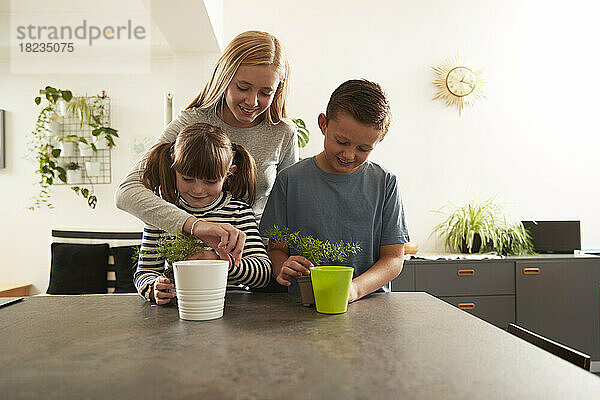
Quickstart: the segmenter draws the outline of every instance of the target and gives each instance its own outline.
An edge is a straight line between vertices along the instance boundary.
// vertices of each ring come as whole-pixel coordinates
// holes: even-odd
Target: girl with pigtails
[[[230,267],[228,275],[228,285],[245,286],[252,288],[262,288],[270,282],[271,264],[260,236],[253,211],[249,204],[253,204],[256,196],[255,181],[255,164],[253,158],[243,146],[232,142],[219,128],[205,123],[195,123],[185,127],[173,143],[162,143],[155,145],[146,158],[142,176],[144,186],[158,196],[194,217],[196,222],[192,224],[191,232],[197,222],[221,224],[226,223],[239,230],[246,236],[240,262],[236,263],[229,254]],[[144,229],[138,264],[134,277],[134,283],[139,294],[148,300],[161,304],[168,304],[175,295],[169,290],[175,287],[172,281],[161,275],[165,268],[165,259],[158,254],[156,245],[161,236],[168,233],[158,227],[146,223]],[[193,255],[193,259],[220,259],[219,255],[213,250],[206,250]]]
[[[258,223],[277,174],[298,161],[298,147],[296,129],[286,114],[286,101],[289,83],[289,66],[285,50],[277,38],[263,31],[247,31],[236,36],[223,51],[208,82],[192,102],[168,125],[158,141],[168,147],[174,142],[184,127],[200,122],[219,127],[232,142],[245,148],[256,161],[256,185],[252,207]],[[172,233],[188,233],[202,240],[215,250],[221,259],[227,260],[231,257],[236,265],[240,262],[247,238],[244,232],[226,222],[211,222],[197,217],[163,197],[157,196],[145,183],[142,177],[144,167],[143,158],[128,174],[119,185],[115,197],[117,207],[137,217],[147,224]]]

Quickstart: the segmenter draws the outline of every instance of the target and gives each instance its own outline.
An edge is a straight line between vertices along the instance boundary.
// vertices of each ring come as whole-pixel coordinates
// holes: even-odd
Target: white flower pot
[[[221,318],[223,314],[226,288],[229,265],[228,261],[216,260],[192,260],[188,261],[174,262],[175,287],[176,288],[178,308],[180,318],[186,320],[209,320]]]
[[[93,142],[97,150],[100,150],[109,149],[109,144],[105,137],[105,136],[100,135],[93,138]]]
[[[48,135],[53,137],[60,136],[61,132],[61,125],[59,121],[57,120],[50,120],[49,124],[48,125]]]
[[[76,154],[77,144],[72,142],[65,141],[61,141],[63,142],[60,142],[59,147],[61,150],[60,157],[72,157],[76,156]]]
[[[62,117],[64,117],[66,113],[67,108],[67,104],[69,104],[63,99],[61,98],[57,100],[56,105],[56,113]]]
[[[87,161],[89,162],[85,162],[85,166],[87,175],[91,177],[94,176],[99,176],[100,174],[101,167],[100,162],[93,162]]]
[[[95,152],[91,146],[91,145],[80,142],[79,143],[79,150],[80,156],[85,157],[89,157],[93,156]]]
[[[83,181],[82,178],[81,170],[79,169],[77,170],[67,170],[66,173],[67,179],[67,183],[70,184],[80,183]]]

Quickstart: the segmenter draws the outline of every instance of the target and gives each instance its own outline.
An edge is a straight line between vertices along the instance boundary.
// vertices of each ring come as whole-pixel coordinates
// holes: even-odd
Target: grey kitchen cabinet
[[[524,259],[516,261],[516,323],[523,327],[573,348],[591,355],[593,360],[600,360],[600,258],[590,258]]]
[[[405,262],[402,270],[399,276],[392,280],[391,285],[391,290],[396,292],[401,291],[415,291],[415,265],[407,262]]]
[[[415,290],[424,291],[438,297],[446,296],[485,295],[515,295],[514,274],[514,262],[501,260],[486,261],[478,261],[462,260],[458,261],[433,262],[423,262],[415,266]]]
[[[425,291],[455,306],[501,328],[506,328],[508,322],[513,322],[515,315],[515,305],[514,262],[502,260],[459,260],[461,261],[429,262],[419,263],[415,268],[415,290],[420,291]]]
[[[474,315],[498,327],[506,329],[508,323],[515,322],[515,295],[494,295],[492,296],[464,296],[438,297],[442,300]]]

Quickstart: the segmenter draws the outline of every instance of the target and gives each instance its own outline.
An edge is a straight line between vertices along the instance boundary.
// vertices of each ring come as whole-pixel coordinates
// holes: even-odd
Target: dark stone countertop
[[[600,398],[600,379],[503,331],[424,293],[375,294],[350,305],[347,314],[323,315],[300,305],[289,294],[227,294],[224,317],[214,321],[192,322],[180,320],[175,306],[153,306],[135,295],[38,296],[0,309],[0,397],[8,399],[126,399],[502,399],[569,399]]]

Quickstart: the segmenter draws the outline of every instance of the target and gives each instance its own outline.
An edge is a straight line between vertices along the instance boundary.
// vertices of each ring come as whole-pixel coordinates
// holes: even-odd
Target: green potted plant
[[[297,119],[292,119],[292,121],[295,125],[297,130],[298,138],[298,144],[299,148],[303,148],[308,144],[310,136],[309,137],[310,133],[306,126],[305,122],[301,119],[299,118],[295,118]]]
[[[36,105],[41,105],[44,98],[47,103],[38,115],[36,121],[29,144],[30,150],[38,166],[36,173],[39,174],[39,180],[40,192],[33,202],[29,209],[33,210],[40,207],[45,206],[52,208],[49,188],[57,179],[66,183],[66,170],[56,161],[61,153],[61,149],[55,147],[52,137],[58,135],[60,130],[59,121],[60,117],[57,113],[58,108],[56,103],[60,100],[67,102],[72,99],[72,92],[68,90],[62,90],[48,86],[38,91],[41,96],[37,96],[33,99]]]
[[[156,251],[166,261],[165,270],[162,275],[173,281],[174,279],[173,271],[172,267],[175,262],[182,261],[187,259],[200,251],[211,249],[206,244],[199,239],[189,234],[179,233],[181,234],[172,234],[161,236],[157,243]],[[139,249],[133,256],[136,263],[140,256],[144,254],[144,251]],[[155,255],[154,251],[151,255]]]
[[[175,235],[168,235],[160,237],[155,251],[166,260],[166,266],[163,275],[176,285],[176,301],[180,318],[186,320],[207,320],[219,318],[223,315],[226,288],[229,265],[228,261],[209,259],[195,256],[198,252],[210,250],[203,242],[193,236],[186,234],[179,234]],[[138,255],[143,254],[145,250],[139,250]],[[150,255],[155,256],[154,250]]]
[[[48,86],[39,91],[40,96],[34,97],[34,102],[40,106],[45,99],[47,103],[38,115],[30,144],[30,150],[39,168],[35,171],[39,176],[40,192],[28,209],[33,210],[44,206],[52,208],[50,186],[58,182],[67,183],[67,172],[60,162],[61,157],[77,157],[76,148],[80,145],[80,156],[92,156],[96,150],[95,139],[100,138],[106,143],[101,145],[110,148],[115,145],[114,138],[119,136],[116,130],[108,126],[104,102],[105,95],[90,97],[74,97],[70,90],[58,89]],[[86,123],[91,129],[91,137],[85,137],[77,132],[66,131],[62,134],[59,122],[63,116],[73,118],[79,121],[79,126],[82,132]],[[90,208],[95,208],[97,201],[92,189],[76,186],[72,187],[76,194],[80,195],[86,200]]]
[[[518,255],[535,254],[530,234],[526,231],[521,222],[511,222],[499,206],[491,199],[483,202],[471,201],[460,207],[450,203],[437,212],[445,216],[444,220],[434,227],[432,234],[437,233],[439,237],[444,238],[445,247],[452,252],[473,253],[495,251],[501,255]]]
[[[336,243],[320,240],[309,235],[303,235],[298,232],[292,232],[286,227],[281,227],[276,226],[264,232],[264,236],[268,238],[277,244],[284,244],[297,253],[307,259],[315,266],[321,266],[325,263],[342,262],[346,260],[349,256],[360,252],[360,244],[356,242],[350,242],[340,241]],[[314,304],[314,298],[311,277],[309,275],[297,277],[296,280],[300,289],[301,301],[304,306],[309,306]]]

